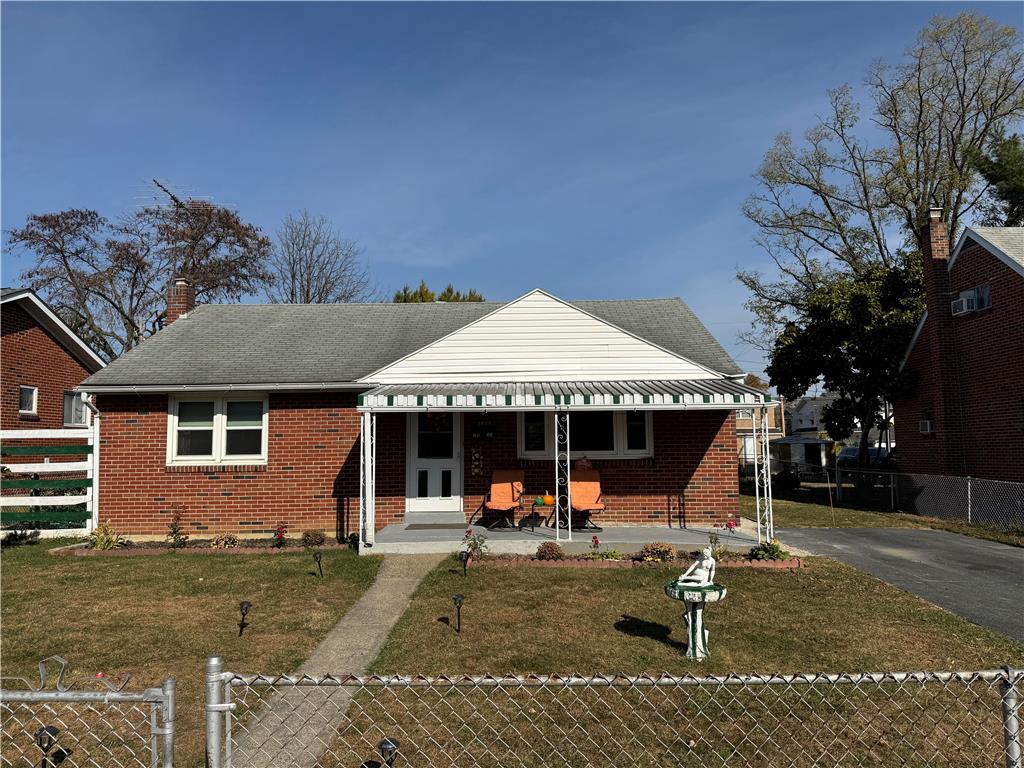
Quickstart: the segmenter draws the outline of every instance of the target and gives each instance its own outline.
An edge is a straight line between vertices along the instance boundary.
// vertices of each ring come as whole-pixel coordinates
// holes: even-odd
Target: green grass
[[[986,668],[1024,662],[1024,646],[833,560],[813,558],[811,567],[797,572],[721,568],[717,580],[729,587],[728,599],[709,608],[706,615],[711,637],[712,657],[701,664],[687,661],[681,651],[685,638],[680,605],[663,596],[662,584],[678,575],[681,567],[616,570],[515,568],[476,568],[465,579],[452,560],[432,572],[417,590],[410,608],[395,627],[372,667],[374,672],[420,674],[550,673],[735,672],[758,670],[784,672]],[[462,636],[455,635],[451,595],[465,594]]]
[[[131,690],[158,684],[164,677],[175,676],[178,681],[178,765],[197,765],[202,757],[202,669],[207,655],[222,654],[232,669],[279,673],[294,670],[376,577],[380,558],[361,557],[344,550],[323,550],[324,580],[317,578],[312,558],[305,554],[241,555],[194,555],[175,553],[141,557],[53,557],[45,550],[62,542],[49,541],[3,549],[0,561],[2,576],[0,649],[5,676],[37,677],[36,664],[44,657],[56,654],[68,659],[79,690],[95,687],[88,679],[100,672],[117,681],[132,675]],[[250,600],[253,606],[243,638],[238,637],[239,601]]]
[[[1018,546],[1024,546],[1024,534],[1017,532],[1008,532],[959,522],[903,513],[881,512],[849,508],[822,503],[816,498],[817,494],[805,493],[805,500],[773,498],[774,523],[776,528],[860,528],[864,527],[885,528],[932,528]],[[753,520],[756,514],[754,497],[745,493],[740,496],[741,514]]]

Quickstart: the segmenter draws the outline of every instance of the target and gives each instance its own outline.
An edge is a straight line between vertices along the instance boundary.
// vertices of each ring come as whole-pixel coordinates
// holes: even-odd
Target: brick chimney
[[[185,316],[195,307],[195,290],[190,280],[184,277],[175,277],[168,288],[166,316],[164,322],[164,327],[168,326],[180,317]]]
[[[960,376],[954,324],[951,307],[952,296],[948,269],[949,257],[949,233],[941,208],[931,208],[929,212],[928,229],[923,258],[923,273],[927,314],[932,357],[928,370],[921,372],[932,395],[932,417],[935,422],[936,458],[939,465],[934,470],[939,473],[954,475],[964,474],[963,430],[959,383]]]

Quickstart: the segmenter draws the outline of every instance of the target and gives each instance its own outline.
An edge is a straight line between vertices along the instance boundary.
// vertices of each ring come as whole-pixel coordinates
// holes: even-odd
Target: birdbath
[[[684,602],[686,609],[683,620],[687,623],[688,636],[686,658],[702,660],[708,656],[708,633],[704,626],[703,613],[705,604],[723,601],[728,590],[722,585],[714,584],[714,578],[716,565],[710,547],[704,549],[696,562],[676,580],[667,583],[664,588],[665,593],[669,598]]]

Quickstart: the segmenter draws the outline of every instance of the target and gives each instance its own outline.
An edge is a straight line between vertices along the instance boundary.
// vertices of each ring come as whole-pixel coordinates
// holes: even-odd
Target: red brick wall
[[[101,519],[132,535],[165,535],[172,511],[180,504],[186,527],[194,536],[226,531],[268,536],[280,521],[296,533],[311,527],[350,532],[358,530],[359,420],[352,395],[270,394],[269,461],[267,467],[204,469],[166,467],[167,396],[101,396]],[[739,511],[735,423],[731,412],[655,412],[653,459],[593,462],[600,471],[608,510],[599,518],[605,522],[647,524],[722,522]],[[525,467],[527,490],[534,494],[553,489],[554,465],[549,461],[520,461],[516,456],[515,414],[487,414],[495,427],[494,439],[472,439],[472,424],[481,414],[464,415],[464,488],[466,517],[477,509],[495,468]],[[377,528],[404,519],[406,414],[383,414],[377,417]],[[473,474],[473,452],[480,454],[479,474]]]
[[[2,332],[0,346],[0,429],[63,429],[63,405],[64,393],[81,383],[90,373],[61,344],[35,322],[29,314],[15,302],[8,302],[0,312],[0,324]],[[19,416],[19,389],[22,385],[38,387],[37,417]]]
[[[119,530],[136,535],[164,535],[175,505],[181,505],[187,532],[201,536],[227,531],[251,535],[269,535],[280,521],[285,523],[293,534],[309,528],[349,531],[358,530],[359,419],[353,394],[271,394],[269,398],[269,465],[262,467],[183,468],[166,466],[167,399],[165,395],[134,396],[104,395],[97,400],[101,415],[100,517]]]
[[[939,365],[939,338],[931,311],[908,361],[908,367],[917,373],[918,383],[913,395],[895,405],[897,457],[901,468],[909,472],[944,474],[1024,481],[1024,288],[1024,278],[979,245],[962,249],[949,274],[951,296],[986,283],[991,287],[992,308],[950,319],[952,332],[945,340],[952,348],[954,363],[946,367]],[[935,435],[920,435],[918,422],[926,412],[937,422]],[[947,389],[958,393],[954,403],[941,408],[943,378]]]

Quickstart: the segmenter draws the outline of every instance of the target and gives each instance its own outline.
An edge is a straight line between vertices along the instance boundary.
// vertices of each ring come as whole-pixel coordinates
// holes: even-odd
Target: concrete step
[[[405,524],[451,524],[466,525],[466,518],[464,512],[407,512],[405,516]]]

